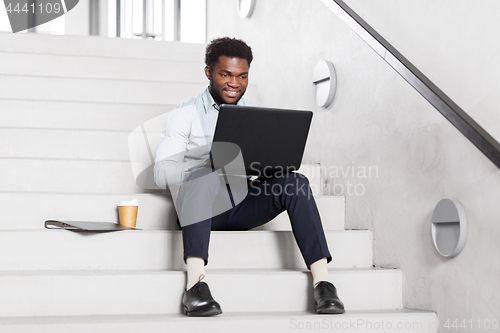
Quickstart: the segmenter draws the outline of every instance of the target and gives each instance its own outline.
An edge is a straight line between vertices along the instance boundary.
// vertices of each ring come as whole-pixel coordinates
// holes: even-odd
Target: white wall
[[[347,228],[374,228],[375,265],[382,267],[401,267],[405,275],[405,307],[437,311],[440,320],[440,332],[449,331],[443,327],[447,320],[473,320],[473,326],[461,331],[478,332],[478,321],[500,319],[500,287],[499,283],[500,235],[500,171],[416,92],[340,20],[319,1],[282,0],[258,1],[251,19],[239,19],[234,0],[208,0],[208,40],[223,35],[235,36],[244,40],[253,48],[255,59],[251,67],[250,82],[257,84],[260,105],[314,110],[314,118],[304,159],[305,163],[320,162],[325,168],[325,189],[327,193],[347,195]],[[442,259],[433,248],[430,233],[430,219],[435,206],[442,197],[457,198],[465,207],[470,223],[468,241],[464,250],[457,258]],[[321,58],[335,63],[338,77],[337,96],[330,107],[322,109],[314,105],[311,77],[314,66]],[[341,169],[354,168],[358,172],[376,167],[379,174],[342,175]],[[470,72],[460,70],[461,80],[467,86],[473,79]],[[484,45],[480,52],[486,57],[497,48]],[[479,78],[474,83],[488,89],[490,83]],[[441,76],[452,81],[451,71],[446,71]],[[421,42],[417,47],[424,56],[427,52]],[[459,89],[466,91],[478,88],[465,86]],[[455,55],[467,58],[467,52]],[[352,193],[356,184],[359,195]],[[351,193],[346,193],[349,182]]]
[[[429,0],[409,1],[387,0],[368,1],[360,0],[347,0],[346,3],[399,50],[495,138],[500,142],[500,79],[500,40],[499,36],[500,22],[500,2],[495,0],[483,0],[476,2],[464,0],[443,0],[437,1]]]
[[[89,36],[89,0],[80,0],[76,6],[71,10],[65,14],[65,35],[78,35]]]
[[[65,31],[65,35],[81,35],[88,36],[90,29],[89,15],[90,11],[90,5],[89,0],[80,0],[78,4],[70,11],[66,14]],[[108,0],[100,0],[98,4],[99,8],[99,36],[105,37],[109,37],[108,24]],[[112,33],[112,37],[114,37],[114,33]]]

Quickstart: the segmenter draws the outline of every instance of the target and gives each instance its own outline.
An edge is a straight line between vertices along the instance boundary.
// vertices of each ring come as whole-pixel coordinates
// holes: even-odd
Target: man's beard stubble
[[[227,104],[229,103],[225,102],[218,92],[213,89],[213,81],[214,80],[210,79],[209,84],[209,91],[212,96],[214,100],[217,105]],[[230,103],[236,105],[244,95],[246,91],[246,88],[239,97],[235,102],[236,103]]]

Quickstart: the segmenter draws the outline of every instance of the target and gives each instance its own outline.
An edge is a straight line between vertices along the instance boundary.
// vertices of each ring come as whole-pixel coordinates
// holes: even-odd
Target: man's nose
[[[238,86],[240,83],[237,77],[235,76],[231,76],[233,77],[230,77],[228,81],[228,85],[233,86]]]

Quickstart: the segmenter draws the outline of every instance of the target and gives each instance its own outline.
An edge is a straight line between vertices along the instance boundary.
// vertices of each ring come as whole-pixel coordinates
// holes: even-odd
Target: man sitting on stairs
[[[156,184],[164,189],[175,184],[181,184],[175,204],[183,236],[184,260],[187,266],[187,283],[182,302],[187,316],[210,316],[222,313],[220,305],[213,299],[208,286],[204,267],[208,262],[208,249],[211,230],[248,230],[264,224],[286,210],[291,220],[292,230],[306,264],[312,275],[316,313],[340,314],[344,312],[344,307],[337,295],[336,289],[329,279],[327,264],[331,259],[319,214],[306,177],[294,172],[270,178],[259,178],[252,181],[244,179],[250,190],[240,191],[225,184],[221,177],[209,167],[199,166],[199,159],[192,158],[195,152],[207,153],[212,142],[220,104],[252,105],[242,98],[247,88],[249,70],[253,55],[250,47],[240,40],[224,37],[213,40],[206,48],[204,72],[209,81],[209,87],[197,96],[176,107],[169,118],[157,152],[154,174]],[[229,201],[234,204],[222,209],[218,203]],[[245,197],[235,200],[242,192]],[[282,188],[269,192],[269,188]]]

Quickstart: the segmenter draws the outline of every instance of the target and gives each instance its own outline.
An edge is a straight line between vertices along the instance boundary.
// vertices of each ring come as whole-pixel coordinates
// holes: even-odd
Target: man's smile
[[[238,96],[241,92],[241,90],[225,89],[224,88],[224,92],[231,98],[234,98]]]

